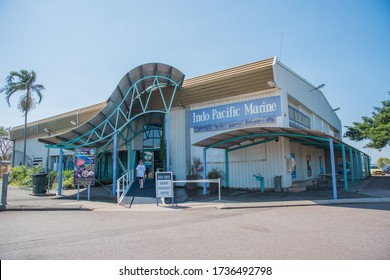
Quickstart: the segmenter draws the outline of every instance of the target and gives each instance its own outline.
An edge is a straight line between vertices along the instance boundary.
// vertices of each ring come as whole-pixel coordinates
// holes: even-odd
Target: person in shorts
[[[140,189],[143,189],[145,173],[146,168],[141,159],[139,162],[139,163],[136,168],[136,175],[139,181]]]

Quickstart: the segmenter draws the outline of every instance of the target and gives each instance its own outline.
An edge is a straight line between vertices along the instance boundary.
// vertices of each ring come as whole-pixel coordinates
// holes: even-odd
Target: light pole
[[[47,150],[46,166],[46,170],[48,174],[48,180],[47,193],[49,193],[50,187],[50,176],[49,171],[50,173],[49,165],[50,151],[50,147],[48,147]],[[47,132],[47,133],[50,138],[51,132],[51,130],[47,128],[44,128],[44,131]]]

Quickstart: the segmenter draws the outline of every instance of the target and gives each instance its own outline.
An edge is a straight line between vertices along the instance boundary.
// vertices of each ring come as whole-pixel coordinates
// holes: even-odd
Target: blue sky
[[[38,82],[45,85],[44,100],[29,115],[29,122],[104,101],[108,98],[123,75],[134,67],[147,62],[161,62],[173,65],[185,73],[188,78],[276,56],[286,65],[314,85],[325,83],[326,87],[322,90],[332,106],[341,108],[337,113],[344,125],[350,125],[365,115],[370,116],[374,106],[381,106],[380,101],[389,99],[390,83],[390,0],[331,0],[327,1],[237,0],[160,1],[104,0],[68,0],[64,1],[36,0],[0,0],[0,86],[4,86],[4,80],[10,71],[24,69],[37,71]],[[17,110],[18,94],[11,99],[11,108],[6,104],[4,97],[0,95],[0,126],[14,126],[23,124],[23,115]],[[385,149],[381,153],[363,148],[364,144],[345,141],[370,154],[375,162],[378,157],[390,157],[390,148]]]

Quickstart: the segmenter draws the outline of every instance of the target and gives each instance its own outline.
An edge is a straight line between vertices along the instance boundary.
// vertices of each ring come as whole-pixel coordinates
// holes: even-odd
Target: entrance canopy
[[[359,158],[357,154],[357,150],[347,145],[337,138],[326,134],[322,132],[313,130],[293,128],[273,127],[256,127],[254,128],[246,128],[229,131],[207,138],[192,145],[203,148],[203,160],[204,164],[203,175],[206,179],[206,150],[213,148],[225,150],[225,185],[229,187],[229,181],[228,154],[233,151],[272,141],[277,141],[280,136],[289,138],[291,142],[296,142],[301,144],[325,149],[329,148],[330,152],[331,171],[333,190],[333,197],[337,200],[336,175],[334,149],[338,148],[342,151],[344,185],[345,191],[348,191],[348,183],[346,159],[346,146],[349,148],[352,184],[354,184],[354,172],[352,159],[353,155],[352,150],[355,150],[356,167],[358,166]],[[358,171],[358,177],[362,175],[362,171]],[[204,193],[206,193],[206,187],[204,184]]]
[[[208,149],[213,148],[229,150],[238,148],[242,148],[262,143],[266,139],[281,136],[287,137],[294,141],[314,146],[322,147],[329,144],[328,143],[330,137],[337,144],[345,144],[337,138],[319,131],[294,128],[272,127],[257,127],[255,128],[247,128],[230,131],[213,136],[195,143],[194,146],[202,147]]]
[[[114,133],[122,131],[132,120],[141,115],[148,113],[165,113],[169,112],[172,105],[177,88],[181,88],[184,78],[184,74],[174,67],[160,63],[148,63],[137,67],[129,72],[122,78],[112,94],[106,102],[106,106],[88,121],[80,125],[69,131],[48,137],[38,139],[39,141],[47,144],[46,147],[65,148],[72,149],[72,148],[85,146],[92,147],[99,147],[103,146],[112,140]]]

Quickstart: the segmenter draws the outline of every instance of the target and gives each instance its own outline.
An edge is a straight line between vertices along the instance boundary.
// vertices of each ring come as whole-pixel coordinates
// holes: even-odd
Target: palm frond
[[[20,78],[18,79],[22,80],[24,76],[22,73],[22,71],[27,71],[25,70],[21,70],[21,72],[13,71],[12,70],[8,76],[7,76],[6,80],[7,84],[11,83],[13,82],[15,77]]]
[[[43,85],[38,84],[34,84],[37,76],[35,71],[30,72],[24,69],[23,69],[18,72],[16,71],[11,71],[9,75],[7,76],[6,81],[6,86],[0,89],[0,93],[4,92],[5,94],[6,100],[9,106],[11,106],[10,102],[10,98],[15,92],[20,91],[27,91],[26,95],[20,99],[18,107],[22,110],[28,109],[27,111],[31,109],[29,104],[36,103],[36,101],[28,98],[27,95],[29,95],[30,90],[38,95],[38,103],[42,102],[42,95],[41,91],[45,89]]]
[[[7,90],[5,99],[6,99],[7,102],[9,107],[11,107],[10,100],[10,98],[13,94],[14,93],[18,91],[18,89],[16,88],[11,88]]]
[[[45,89],[43,85],[37,84],[39,85],[34,85],[31,87],[32,91],[36,93],[38,97],[39,98],[37,102],[38,104],[41,103],[43,96],[41,92],[41,90],[44,90]]]

